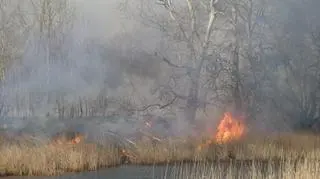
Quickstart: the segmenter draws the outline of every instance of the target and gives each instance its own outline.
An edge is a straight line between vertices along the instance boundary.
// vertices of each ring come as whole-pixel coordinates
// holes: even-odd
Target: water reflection
[[[62,176],[42,177],[5,177],[2,179],[103,179],[171,179],[184,179],[186,178],[193,179],[220,178],[218,179],[233,178],[270,178],[270,171],[273,176],[279,176],[281,169],[279,161],[238,161],[228,162],[218,161],[220,162],[208,163],[204,164],[198,163],[188,164],[184,163],[174,165],[154,166],[136,166],[130,165],[90,172],[74,173],[67,173]]]
[[[103,179],[157,179],[161,179],[166,178],[168,179],[173,178],[172,173],[173,175],[172,169],[173,169],[172,165],[171,167],[165,166],[158,166],[154,167],[150,166],[122,166],[120,167],[102,170],[91,172],[73,173],[69,173],[62,176],[42,177],[5,177],[2,179]]]

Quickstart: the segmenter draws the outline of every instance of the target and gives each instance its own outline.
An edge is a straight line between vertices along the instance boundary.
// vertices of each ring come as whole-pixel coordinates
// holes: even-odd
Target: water
[[[65,174],[61,176],[43,177],[44,176],[34,177],[30,177],[26,176],[22,177],[18,176],[8,177],[4,177],[1,179],[165,179],[163,178],[169,179],[174,178],[173,175],[174,175],[172,171],[173,167],[165,166],[120,166],[122,167],[112,168],[91,172],[71,173]]]
[[[152,166],[137,166],[131,165],[114,168],[105,169],[97,171],[76,173],[68,173],[61,176],[41,177],[16,177],[5,177],[2,179],[183,179],[187,178],[192,179],[217,178],[222,179],[226,178],[230,178],[230,171],[232,174],[232,178],[239,178],[243,179],[248,178],[255,178],[256,172],[261,174],[258,178],[266,178],[268,173],[268,169],[272,169],[275,174],[280,172],[280,168],[279,163],[275,162],[274,163],[262,162],[255,163],[254,172],[252,172],[252,167],[253,163],[248,161],[240,161],[236,162],[222,162],[202,164],[189,163],[189,164],[184,163],[174,165]]]

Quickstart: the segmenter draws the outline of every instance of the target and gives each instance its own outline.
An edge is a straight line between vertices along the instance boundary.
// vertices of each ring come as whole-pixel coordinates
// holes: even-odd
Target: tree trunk
[[[234,49],[233,56],[233,60],[232,77],[232,83],[234,84],[233,89],[233,94],[234,106],[236,111],[241,110],[242,110],[242,102],[241,93],[240,86],[241,88],[240,82],[241,84],[240,79],[239,62],[239,44],[236,42]]]
[[[240,91],[241,84],[240,86],[241,80],[239,66],[239,50],[240,46],[239,39],[239,30],[241,29],[238,29],[238,14],[239,12],[237,8],[236,7],[235,24],[234,28],[235,32],[235,39],[234,48],[232,56],[232,71],[231,78],[233,86],[233,90],[232,92],[234,104],[235,111],[241,111],[242,109],[241,89]]]
[[[199,83],[200,71],[202,70],[196,70],[192,72],[190,76],[190,83],[187,100],[186,102],[185,113],[185,118],[188,122],[193,123],[195,119],[198,106],[198,99]]]
[[[203,48],[202,53],[202,54],[199,59],[199,63],[197,64],[196,68],[194,68],[190,75],[190,84],[188,93],[188,97],[186,102],[185,113],[185,119],[192,124],[195,121],[197,109],[198,109],[198,101],[200,80],[201,72],[205,58],[207,49],[208,48],[208,44],[207,42]]]

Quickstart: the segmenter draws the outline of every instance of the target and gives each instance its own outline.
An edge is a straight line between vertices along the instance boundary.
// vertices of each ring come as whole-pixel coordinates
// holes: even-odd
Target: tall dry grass
[[[3,175],[45,175],[47,176],[58,175],[65,172],[72,171],[97,170],[99,168],[119,165],[120,161],[119,152],[113,146],[104,147],[94,144],[85,144],[85,143],[74,145],[71,144],[67,145],[52,145],[44,142],[41,144],[31,140],[27,140],[21,141],[21,139],[17,140],[14,142],[6,142],[7,140],[0,139],[0,173]]]
[[[243,140],[228,144],[224,145],[212,145],[206,149],[203,153],[207,159],[212,160],[216,160],[230,158],[241,160],[280,160],[287,159],[294,160],[307,158],[316,159],[320,159],[320,156],[318,152],[320,148],[320,136],[313,134],[298,133],[296,134],[282,134],[266,136],[258,136],[256,135],[248,136]]]
[[[249,178],[285,178],[306,176],[310,178],[319,174],[320,148],[320,139],[317,135],[305,134],[281,134],[281,135],[265,137],[248,137],[244,140],[224,145],[212,145],[205,149],[197,152],[196,148],[200,141],[196,140],[185,141],[172,139],[158,143],[145,141],[137,142],[136,146],[124,149],[132,156],[130,159],[133,164],[153,164],[175,163],[183,161],[193,161],[198,162],[197,167],[179,168],[175,171],[176,178],[183,178],[188,174],[189,178],[215,178]],[[75,145],[34,145],[26,143],[21,144],[8,143],[0,141],[0,170],[7,175],[57,175],[69,171],[97,170],[101,167],[109,167],[121,164],[123,155],[116,146],[106,145],[104,147],[93,144],[84,143]]]
[[[298,133],[300,134],[283,134],[265,137],[247,137],[245,140],[226,145],[212,145],[200,154],[203,156],[199,158],[204,159],[205,157],[207,162],[194,163],[190,165],[186,164],[180,165],[175,168],[173,174],[175,179],[183,179],[187,178],[192,179],[246,179],[250,178],[255,179],[318,179],[320,176],[320,136],[312,134]]]
[[[320,175],[320,165],[319,161],[309,160],[302,160],[298,162],[289,160],[277,161],[262,161],[256,160],[244,161],[240,161],[218,162],[205,164],[201,163],[188,165],[187,164],[175,166],[172,173],[170,178],[179,179],[242,179],[318,179]]]

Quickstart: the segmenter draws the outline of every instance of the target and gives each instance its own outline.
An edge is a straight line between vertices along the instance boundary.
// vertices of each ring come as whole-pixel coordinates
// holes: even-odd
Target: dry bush
[[[178,141],[166,140],[167,141],[155,142],[139,142],[138,141],[136,150],[134,151],[135,155],[136,153],[137,159],[133,161],[134,163],[139,164],[163,164],[176,162],[181,161],[189,161],[194,160],[195,152],[195,146],[192,144],[179,140]]]
[[[256,160],[244,161],[239,160],[239,161],[224,162],[220,161],[213,163],[206,163],[187,164],[183,164],[175,167],[172,174],[174,179],[183,179],[187,178],[192,179],[245,179],[249,178],[254,179],[274,179],[278,178],[285,179],[318,179],[320,174],[320,164],[318,161],[310,160],[302,160],[299,162],[294,162],[289,160],[285,161],[280,161],[276,162],[271,160],[269,161],[260,161]]]
[[[320,140],[320,136],[309,134],[283,134],[279,135],[263,137],[259,136],[253,137],[248,136],[243,140],[223,145],[212,145],[207,149],[203,151],[204,154],[207,159],[212,160],[227,159],[231,158],[241,160],[285,160],[283,159],[298,160],[307,158],[314,159],[320,159]]]
[[[196,148],[200,141],[192,139],[187,140],[177,139],[169,139],[161,142],[147,141],[141,141],[137,142],[135,147],[121,148],[107,144],[103,147],[96,144],[91,144],[85,143],[65,145],[34,145],[30,142],[16,144],[3,142],[0,146],[0,169],[4,170],[6,174],[17,175],[56,175],[68,171],[72,171],[95,170],[101,167],[115,166],[121,164],[121,158],[124,154],[120,150],[125,149],[130,159],[133,164],[160,164],[175,163],[183,161],[198,161],[202,166],[204,161],[210,163],[210,167],[205,170],[197,170],[197,175],[202,172],[209,172],[209,178],[218,178],[222,174],[219,169],[224,172],[228,171],[230,176],[246,171],[254,175],[259,175],[266,174],[270,175],[277,170],[281,170],[278,175],[286,175],[287,178],[307,175],[304,171],[311,171],[318,172],[320,157],[320,137],[309,134],[283,134],[279,135],[264,137],[255,135],[249,136],[243,140],[223,145],[212,145],[198,152]],[[266,167],[269,171],[261,170]],[[287,171],[294,171],[293,174]],[[308,175],[314,175],[313,173]]]
[[[99,168],[104,167],[114,166],[119,164],[119,159],[117,151],[112,148],[105,148],[103,149],[94,144],[82,144],[78,145],[66,145],[64,146],[60,145],[54,146],[52,145],[36,146],[9,145],[0,147],[0,168],[2,168],[7,175],[57,175],[69,171],[74,171],[95,170]]]

